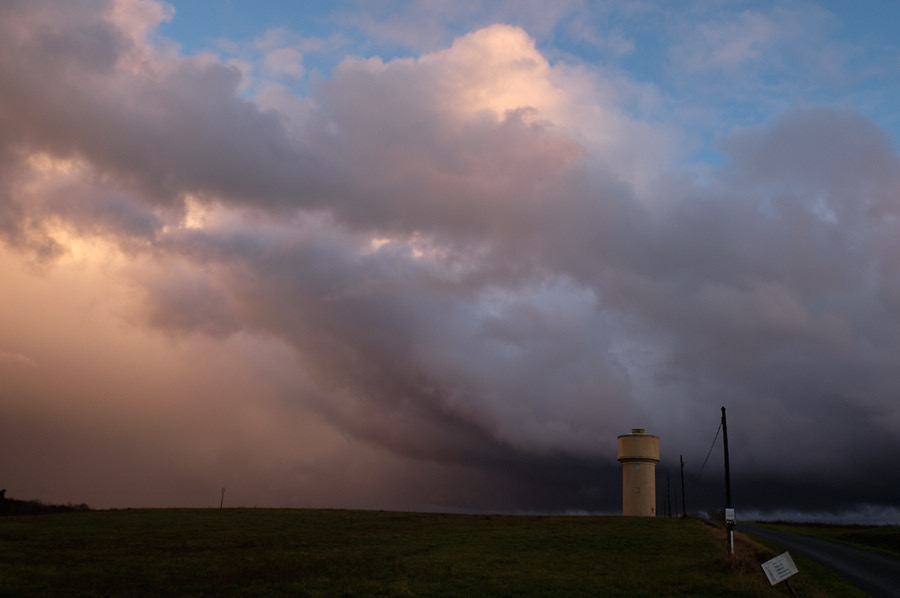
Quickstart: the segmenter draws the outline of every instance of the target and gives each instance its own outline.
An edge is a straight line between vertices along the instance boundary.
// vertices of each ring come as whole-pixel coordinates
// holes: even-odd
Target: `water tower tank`
[[[656,517],[655,465],[660,461],[659,452],[659,436],[644,434],[644,428],[632,429],[632,433],[618,436],[618,461],[623,465],[623,516],[641,516]]]

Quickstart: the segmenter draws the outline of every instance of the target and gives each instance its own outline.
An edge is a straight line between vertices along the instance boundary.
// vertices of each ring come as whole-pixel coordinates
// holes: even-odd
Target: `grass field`
[[[327,510],[214,509],[93,511],[0,518],[0,596],[652,596],[761,596],[788,595],[783,587],[770,588],[758,565],[772,554],[738,534],[737,559],[725,556],[724,531],[697,520],[602,517],[543,517],[459,515]],[[838,579],[821,579],[801,573],[791,583],[801,596],[853,595]]]

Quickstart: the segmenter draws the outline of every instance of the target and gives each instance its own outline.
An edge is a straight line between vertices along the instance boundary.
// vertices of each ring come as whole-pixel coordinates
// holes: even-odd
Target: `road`
[[[866,551],[847,546],[793,533],[779,531],[747,524],[738,524],[736,530],[779,544],[789,551],[801,554],[830,568],[861,589],[876,598],[900,598],[900,559]]]

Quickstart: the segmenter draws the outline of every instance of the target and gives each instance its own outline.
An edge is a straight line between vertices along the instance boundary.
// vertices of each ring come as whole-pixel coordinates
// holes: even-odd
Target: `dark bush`
[[[29,515],[84,511],[90,510],[89,506],[85,504],[73,505],[72,504],[60,505],[46,504],[41,501],[35,500],[24,500],[5,498],[5,489],[0,491],[0,516],[13,515]]]

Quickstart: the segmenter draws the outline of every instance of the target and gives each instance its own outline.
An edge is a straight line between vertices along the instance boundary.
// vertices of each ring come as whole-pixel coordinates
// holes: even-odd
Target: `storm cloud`
[[[675,472],[679,454],[696,473],[727,405],[736,501],[744,509],[846,510],[900,504],[900,488],[882,475],[898,445],[900,372],[900,158],[888,133],[851,106],[811,106],[786,109],[765,123],[720,132],[721,162],[702,171],[684,167],[678,148],[690,136],[678,127],[642,120],[606,90],[616,81],[545,58],[525,29],[495,24],[458,37],[449,45],[411,58],[347,58],[301,96],[275,83],[248,93],[246,72],[215,54],[188,55],[153,33],[171,11],[152,2],[121,2],[7,3],[0,10],[0,211],[4,292],[0,347],[3,460],[11,480],[45,498],[114,506],[212,503],[220,485],[243,489],[243,504],[448,509],[616,512],[620,500],[614,438],[636,426],[662,437],[663,471]],[[714,474],[691,476],[694,509],[719,505]]]

